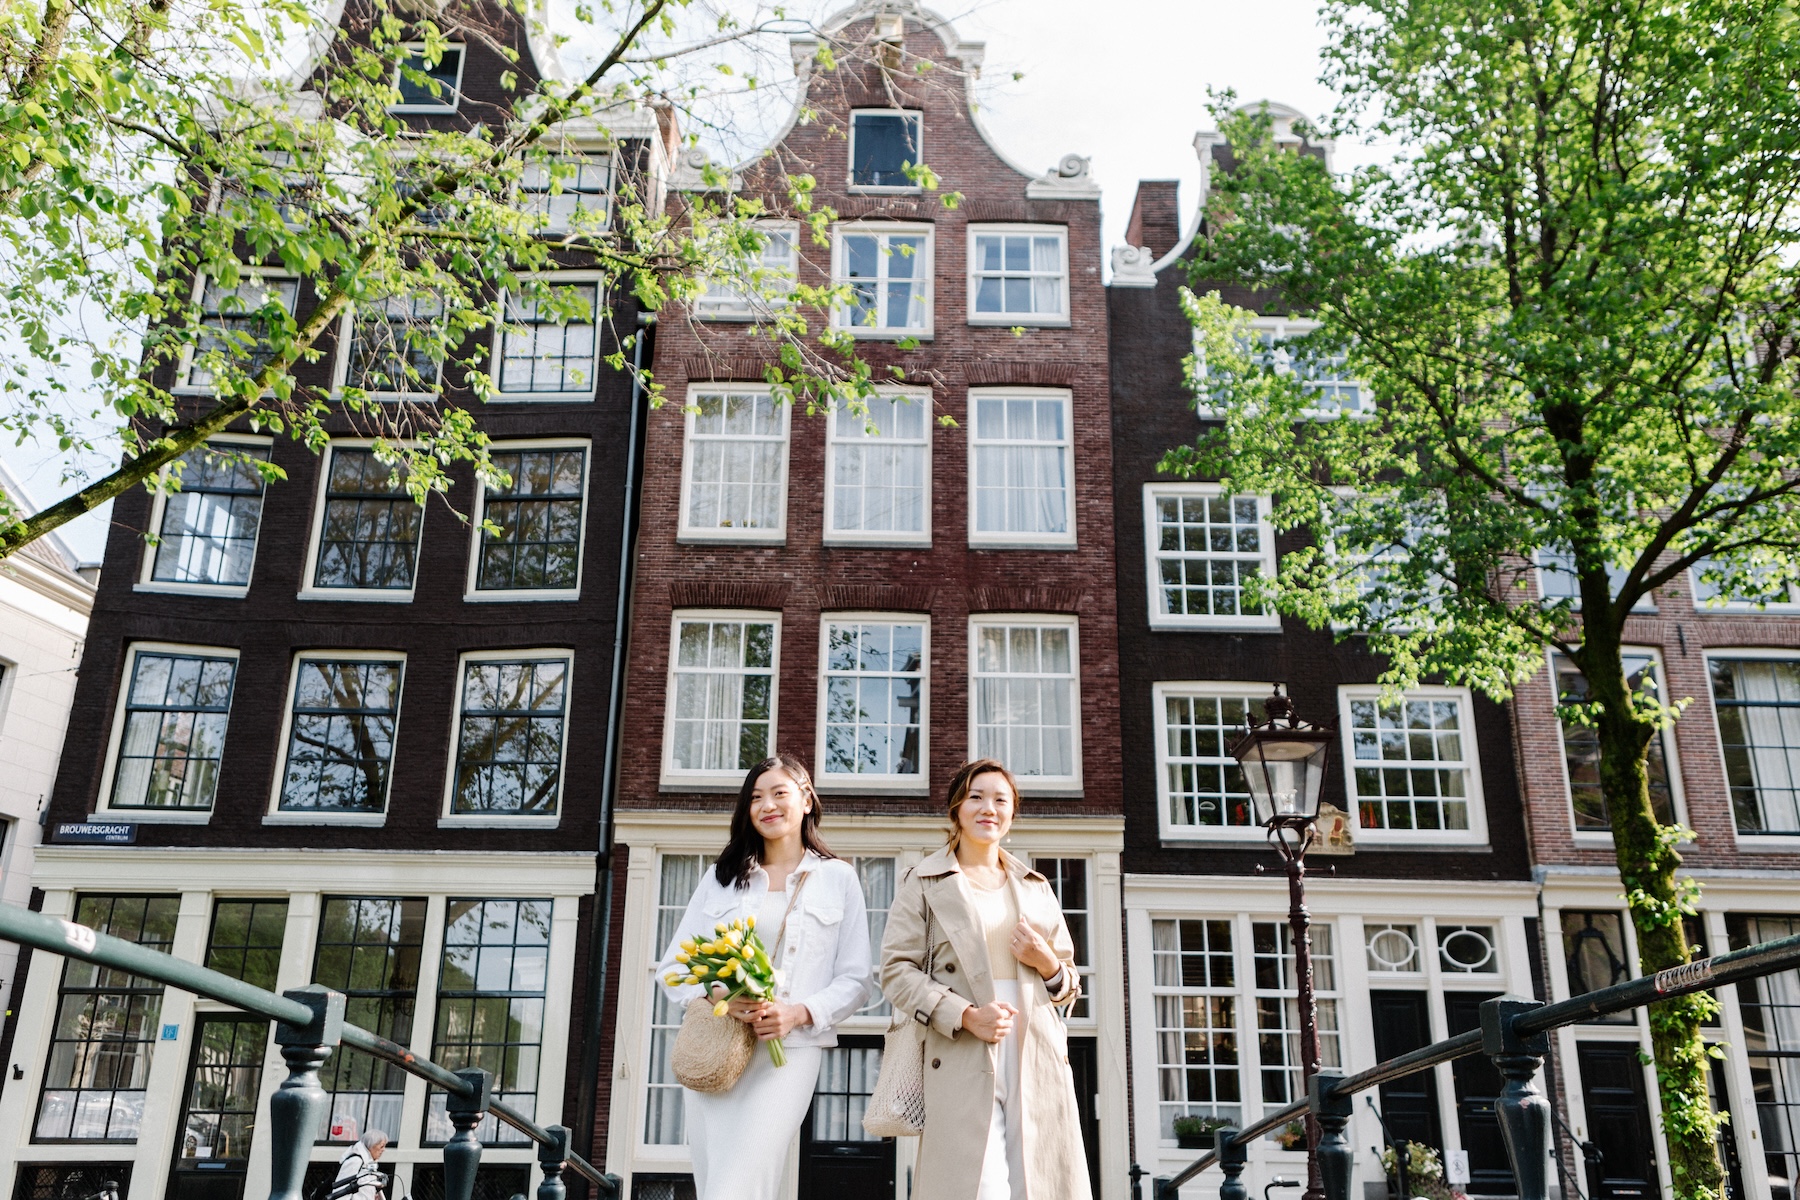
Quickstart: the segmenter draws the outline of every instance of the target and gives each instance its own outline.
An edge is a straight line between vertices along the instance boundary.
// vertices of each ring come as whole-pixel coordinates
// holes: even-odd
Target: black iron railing
[[[232,977],[84,927],[9,904],[0,904],[0,938],[66,957],[126,971],[271,1019],[288,1072],[270,1101],[272,1200],[302,1200],[302,1181],[312,1147],[329,1111],[329,1096],[320,1084],[319,1069],[335,1046],[349,1046],[390,1063],[446,1092],[447,1115],[455,1132],[443,1149],[446,1200],[470,1200],[483,1147],[474,1131],[489,1114],[534,1142],[543,1179],[536,1200],[564,1200],[564,1171],[572,1171],[592,1183],[601,1198],[620,1200],[620,1182],[570,1150],[570,1131],[562,1125],[542,1126],[492,1095],[492,1074],[478,1067],[452,1071],[385,1038],[343,1021],[344,995],[314,984],[277,995]]]
[[[1322,1129],[1317,1151],[1326,1200],[1349,1200],[1353,1154],[1345,1133],[1356,1093],[1476,1053],[1488,1054],[1505,1081],[1495,1107],[1521,1200],[1547,1200],[1551,1107],[1535,1081],[1553,1030],[1604,1015],[1628,1011],[1651,1003],[1800,967],[1800,935],[1701,960],[1553,1004],[1507,995],[1483,1003],[1480,1028],[1393,1058],[1353,1075],[1321,1070],[1311,1081],[1308,1098],[1273,1113],[1244,1129],[1217,1129],[1215,1147],[1175,1175],[1154,1179],[1154,1200],[1177,1200],[1180,1187],[1215,1165],[1224,1172],[1219,1200],[1247,1200],[1248,1192],[1240,1177],[1247,1166],[1247,1149],[1254,1140],[1311,1114]]]

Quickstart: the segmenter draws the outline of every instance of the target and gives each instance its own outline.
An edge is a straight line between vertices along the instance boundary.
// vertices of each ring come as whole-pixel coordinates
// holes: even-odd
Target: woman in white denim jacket
[[[789,1150],[812,1099],[824,1048],[836,1046],[836,1026],[862,1006],[872,987],[872,961],[865,905],[855,868],[834,855],[819,835],[820,804],[806,767],[793,755],[779,754],[750,768],[733,813],[728,843],[713,869],[705,872],[654,975],[678,1007],[701,995],[700,984],[667,985],[679,945],[689,937],[712,934],[718,924],[753,915],[779,971],[775,1001],[732,1000],[730,1014],[751,1027],[761,1041],[782,1038],[788,1062],[777,1069],[765,1052],[754,1053],[743,1075],[729,1091],[712,1095],[685,1091],[686,1138],[691,1152],[698,1200],[776,1200]]]

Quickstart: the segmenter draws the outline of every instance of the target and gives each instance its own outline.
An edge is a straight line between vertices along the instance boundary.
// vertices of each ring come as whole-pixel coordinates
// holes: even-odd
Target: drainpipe
[[[604,994],[607,986],[614,878],[614,812],[617,794],[619,740],[621,735],[626,644],[636,540],[640,437],[644,422],[644,394],[642,376],[646,346],[654,337],[655,314],[639,311],[633,355],[633,376],[628,427],[628,454],[622,502],[620,548],[612,669],[605,739],[594,919],[588,947],[587,997],[580,1071],[578,1117],[589,1160],[605,1167],[595,1143],[599,1061],[605,1015]]]

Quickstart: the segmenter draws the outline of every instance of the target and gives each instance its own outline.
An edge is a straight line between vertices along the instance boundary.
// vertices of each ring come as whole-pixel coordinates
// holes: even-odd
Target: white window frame
[[[455,83],[447,96],[439,96],[439,103],[419,104],[397,103],[386,107],[386,112],[401,114],[448,114],[458,111],[463,93],[462,86],[468,59],[468,45],[463,42],[450,42],[445,47],[445,53],[454,50],[458,53]],[[398,48],[408,57],[425,54],[426,44],[421,41],[402,43]],[[393,74],[394,86],[398,87],[401,79],[400,64],[397,63]]]
[[[1318,328],[1318,322],[1311,319],[1267,316],[1256,316],[1248,323],[1253,336],[1269,335],[1276,342],[1303,336]],[[1309,418],[1322,420],[1348,416],[1364,419],[1374,419],[1377,415],[1375,404],[1366,383],[1360,380],[1348,380],[1358,388],[1358,406],[1353,409],[1308,408],[1304,411]],[[1217,406],[1198,402],[1196,412],[1200,420],[1221,420],[1225,411]],[[1196,374],[1205,373],[1204,357],[1196,334],[1193,346]]]
[[[1160,557],[1160,520],[1157,507],[1158,499],[1172,497],[1222,498],[1230,494],[1218,483],[1168,483],[1150,482],[1143,485],[1143,511],[1148,624],[1154,629],[1183,630],[1206,629],[1259,629],[1275,631],[1280,630],[1280,614],[1272,611],[1259,615],[1200,615],[1167,613],[1161,610]],[[1263,578],[1274,580],[1277,564],[1273,528],[1270,520],[1271,504],[1269,496],[1233,497],[1233,499],[1253,499],[1257,506],[1258,529],[1261,542],[1260,561]]]
[[[930,707],[931,623],[929,614],[863,611],[828,611],[821,614],[819,624],[819,659],[817,696],[814,782],[819,790],[825,792],[879,793],[886,795],[924,795],[930,792],[930,745],[931,711]],[[888,774],[834,774],[826,772],[826,719],[829,641],[829,628],[835,624],[898,624],[920,625],[923,630],[923,650],[920,671],[920,711],[919,770],[916,775]]]
[[[540,438],[490,442],[490,452],[561,450],[581,450],[584,454],[580,497],[581,518],[576,551],[576,582],[573,588],[547,589],[482,589],[478,587],[484,522],[488,491],[486,483],[477,476],[468,566],[463,599],[473,603],[534,601],[567,601],[580,599],[584,574],[587,524],[590,516],[589,487],[592,472],[593,446],[591,440],[583,438]]]
[[[413,575],[413,587],[405,589],[353,588],[321,588],[314,584],[322,540],[333,455],[338,449],[367,450],[375,444],[374,438],[332,438],[317,460],[320,468],[313,503],[313,515],[301,586],[297,598],[304,600],[341,600],[410,603],[417,589],[422,558],[425,506],[420,505],[421,512]]]
[[[458,658],[455,677],[442,805],[437,823],[439,828],[555,828],[561,821],[568,790],[568,747],[574,714],[573,692],[575,651],[568,647],[501,649],[463,652]],[[472,664],[484,662],[543,661],[559,659],[565,664],[563,727],[560,747],[556,811],[546,815],[457,813],[453,811],[466,670]]]
[[[1708,683],[1706,694],[1716,746],[1720,755],[1720,779],[1725,785],[1724,803],[1730,810],[1732,831],[1735,843],[1739,848],[1761,852],[1771,851],[1800,852],[1800,834],[1743,833],[1737,830],[1735,811],[1731,806],[1729,783],[1724,774],[1722,729],[1718,720],[1718,709],[1711,686],[1711,664],[1714,659],[1800,662],[1800,647],[1756,647],[1752,648],[1712,647],[1702,651],[1703,664],[1707,671]]]
[[[967,228],[966,252],[968,269],[966,321],[971,326],[1030,327],[1068,327],[1071,323],[1071,281],[1068,229],[1067,225],[1016,223],[971,224]],[[977,238],[986,235],[1025,235],[1035,237],[1055,236],[1059,241],[1061,261],[1060,271],[1062,302],[1060,310],[1054,313],[978,313],[976,309],[977,294],[981,280],[988,274],[977,268]]]
[[[708,289],[694,301],[693,314],[699,320],[725,322],[752,322],[768,320],[778,311],[785,311],[791,304],[761,296],[743,296],[731,285],[708,278]],[[754,226],[766,235],[785,234],[788,240],[793,283],[798,284],[802,230],[799,223],[790,221],[755,221]],[[766,254],[744,264],[746,273],[766,286],[779,277],[781,271],[768,262]]]
[[[967,453],[967,519],[968,543],[971,547],[991,549],[1075,549],[1077,544],[1077,483],[1075,470],[1072,390],[1064,388],[1008,387],[1004,388],[972,388],[968,390]],[[977,448],[989,442],[978,439],[975,411],[978,400],[1007,398],[1040,400],[1050,398],[1060,399],[1064,406],[1063,468],[1066,484],[1065,509],[1068,515],[1067,530],[1061,533],[1033,534],[1010,532],[982,532],[977,529]],[[1000,444],[1012,444],[1001,438]]]
[[[1488,837],[1478,735],[1471,691],[1463,688],[1423,685],[1402,692],[1400,702],[1417,699],[1453,699],[1459,704],[1469,827],[1465,830],[1399,830],[1363,827],[1360,820],[1360,803],[1353,775],[1359,762],[1353,756],[1351,700],[1381,700],[1382,687],[1372,685],[1341,685],[1338,689],[1340,742],[1346,805],[1358,842],[1389,844],[1399,846],[1422,844],[1486,845]]]
[[[1560,694],[1557,678],[1557,662],[1565,657],[1553,648],[1546,651],[1547,677],[1551,688],[1552,717],[1558,729],[1559,764],[1571,833],[1576,843],[1609,847],[1614,843],[1611,830],[1581,830],[1576,828],[1571,781],[1568,772],[1568,757],[1560,718],[1555,713]],[[1670,781],[1671,808],[1676,821],[1684,825],[1688,821],[1680,761],[1673,727],[1658,732]],[[1652,646],[1626,644],[1621,647],[1621,654],[1642,655],[1651,659],[1660,687],[1666,691],[1669,687],[1667,665],[1659,649]],[[1793,657],[1800,660],[1800,650]]]
[[[1563,598],[1560,594],[1552,596],[1545,586],[1548,573],[1569,577],[1578,588],[1573,572],[1559,569],[1553,571],[1543,562],[1547,555],[1554,554],[1561,556],[1563,552],[1542,546],[1532,556],[1534,579],[1540,601],[1547,604]],[[1654,593],[1650,592],[1640,598],[1631,609],[1631,613],[1655,613],[1657,609]],[[1610,581],[1615,589],[1628,573],[1628,568],[1609,565],[1608,572]],[[1570,597],[1572,612],[1581,612],[1582,600],[1577,592]],[[1572,551],[1568,555],[1572,562]],[[1701,611],[1696,604],[1696,611]]]
[[[792,404],[774,397],[765,383],[744,385],[723,384],[713,385],[690,384],[683,426],[681,482],[677,543],[754,543],[784,545],[787,537],[789,494],[792,453]],[[735,392],[769,396],[781,422],[781,453],[779,523],[773,528],[730,527],[722,528],[696,527],[691,522],[695,428],[699,396]]]
[[[1688,575],[1694,613],[1701,616],[1735,614],[1770,615],[1792,615],[1800,612],[1800,586],[1790,582],[1785,587],[1788,599],[1784,601],[1773,601],[1761,605],[1740,599],[1702,600],[1700,596],[1700,572],[1706,560],[1688,569]]]
[[[917,441],[866,437],[855,443],[839,436],[836,427],[839,412],[835,406],[827,414],[823,484],[824,494],[824,523],[822,537],[825,545],[896,546],[930,546],[932,539],[933,496],[932,392],[928,389],[882,387],[876,390],[879,397],[903,397],[922,408],[923,436]],[[844,530],[836,530],[835,477],[839,447],[846,444],[879,445],[885,440],[900,444],[921,446],[924,458],[925,493],[923,507],[923,529],[917,532]]]
[[[604,337],[603,308],[606,303],[605,280],[599,272],[578,270],[564,272],[538,272],[521,275],[521,280],[549,282],[553,287],[574,287],[591,286],[593,290],[593,305],[590,316],[593,328],[593,354],[589,366],[589,381],[583,391],[507,391],[503,385],[504,374],[502,352],[506,335],[508,299],[514,294],[503,287],[497,299],[495,323],[490,345],[491,387],[484,403],[551,403],[594,404],[598,382]]]
[[[923,244],[915,254],[914,282],[923,285],[923,325],[917,328],[887,325],[869,325],[851,319],[849,310],[840,303],[833,303],[830,315],[831,327],[857,338],[870,340],[933,339],[935,326],[935,225],[886,221],[839,222],[832,228],[832,286],[847,286],[850,282],[846,262],[846,238],[853,235],[872,236],[883,239],[878,254],[884,263],[892,260],[893,253],[886,249],[886,239],[893,236],[920,236]],[[881,293],[889,281],[884,273],[877,281],[877,305],[882,308]],[[887,191],[895,189],[868,189]]]
[[[130,695],[138,658],[142,654],[189,655],[236,660],[241,674],[241,653],[238,648],[154,641],[128,641],[125,662],[116,697],[98,795],[95,804],[95,815],[113,815],[122,820],[144,824],[208,824],[217,808],[216,792],[213,804],[205,809],[164,809],[140,807],[113,807],[112,798],[122,747]],[[240,677],[233,675],[233,708],[237,701],[236,686]],[[16,667],[7,670],[8,682],[16,673]],[[227,744],[230,736],[228,713]]]
[[[859,194],[920,194],[922,187],[909,181],[906,185],[867,185],[855,183],[855,160],[856,117],[861,115],[906,117],[912,120],[916,134],[915,143],[918,160],[912,165],[919,166],[926,161],[923,141],[924,115],[923,110],[886,107],[852,108],[846,139],[846,191]]]
[[[677,768],[673,760],[676,682],[678,669],[680,627],[685,622],[733,622],[741,624],[769,624],[774,627],[771,647],[769,719],[769,751],[772,755],[779,745],[779,703],[781,687],[782,613],[778,610],[751,609],[677,608],[671,614],[663,709],[663,730],[659,786],[668,791],[738,791],[745,773],[737,766],[727,770],[705,771]]]
[[[409,662],[407,653],[396,650],[321,648],[295,651],[291,657],[267,810],[262,818],[262,825],[333,825],[367,827],[383,827],[390,812],[394,767],[400,756],[400,722],[404,708]],[[381,810],[374,813],[337,813],[312,810],[283,810],[280,805],[290,745],[299,671],[305,661],[342,661],[398,662],[401,667],[400,689],[395,701],[393,744]]]
[[[334,398],[342,398],[349,385],[349,376],[358,316],[358,306],[352,305],[347,307],[339,322],[331,392]],[[371,401],[394,402],[434,403],[440,398],[445,386],[444,374],[448,365],[448,360],[436,363],[438,372],[437,387],[427,391],[372,390],[365,393],[365,398]]]
[[[256,544],[252,547],[250,575],[243,584],[212,584],[157,581],[153,577],[158,546],[145,545],[137,580],[133,586],[133,591],[213,596],[220,598],[244,598],[254,580],[255,565],[260,549],[260,535],[263,523],[259,518]],[[263,449],[272,451],[273,438],[268,436],[230,434],[207,439],[206,446],[250,450]],[[154,494],[148,527],[156,533],[160,541],[162,525],[171,496],[160,485]],[[159,480],[167,480],[169,467],[165,466],[159,473]],[[267,487],[265,482],[263,497],[266,506]]]
[[[976,683],[982,676],[978,670],[980,631],[991,626],[1013,626],[1060,627],[1068,630],[1071,676],[1069,681],[1071,725],[1070,729],[1072,774],[1064,776],[1017,775],[1021,796],[1058,797],[1080,797],[1083,793],[1083,756],[1082,723],[1084,718],[1079,617],[1071,615],[1040,613],[981,613],[970,615],[968,623],[967,664],[968,697],[967,710],[968,757],[974,758],[979,744],[979,707],[976,697]]]
[[[194,365],[196,344],[192,340],[182,347],[176,369],[175,384],[170,390],[172,394],[213,396],[218,393],[214,385],[190,383],[190,378]],[[244,265],[239,267],[240,277],[293,281],[295,285],[293,305],[287,310],[291,318],[298,310],[302,281],[298,275],[283,268],[257,265]],[[214,277],[204,272],[196,272],[189,298],[197,311],[202,306],[208,281]],[[197,319],[200,325],[206,325],[206,316],[202,312]],[[267,396],[273,393],[266,390],[261,395]]]
[[[591,227],[594,232],[610,229],[617,181],[617,158],[610,148],[599,145],[570,144],[560,148],[546,160],[528,160],[523,164],[520,181],[514,188],[514,202],[521,212],[543,217],[537,232],[544,234],[566,233],[573,227],[569,221],[555,217],[548,210],[552,195],[594,196],[594,192],[563,190],[553,193],[549,190],[554,166],[604,168],[606,184],[602,197],[604,219]],[[542,169],[545,173],[545,188],[525,188],[523,170]],[[526,197],[543,197],[543,211],[536,214],[534,201]],[[578,202],[576,206],[579,210],[592,213],[594,208]],[[554,183],[560,186],[567,185],[568,179],[555,178]]]
[[[1260,842],[1266,841],[1266,830],[1259,824],[1244,826],[1222,825],[1218,827],[1178,824],[1170,818],[1171,791],[1168,776],[1168,730],[1166,701],[1171,698],[1190,697],[1263,700],[1269,684],[1225,681],[1159,681],[1152,685],[1152,718],[1155,741],[1156,787],[1160,839],[1165,843]]]

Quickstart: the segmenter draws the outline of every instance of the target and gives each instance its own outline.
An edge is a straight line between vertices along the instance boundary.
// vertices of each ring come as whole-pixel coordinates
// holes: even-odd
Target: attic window
[[[396,73],[395,85],[399,93],[399,103],[390,106],[390,112],[455,112],[460,98],[460,81],[464,59],[464,47],[459,45],[446,46],[437,62],[429,62],[424,44],[411,44],[406,47],[407,56]]]
[[[921,162],[921,113],[885,109],[853,112],[850,145],[852,187],[915,190],[917,186],[904,169]]]

